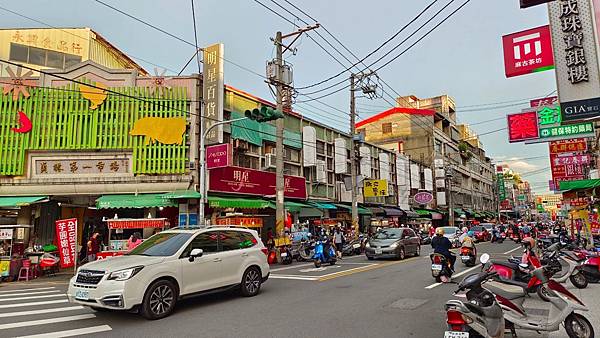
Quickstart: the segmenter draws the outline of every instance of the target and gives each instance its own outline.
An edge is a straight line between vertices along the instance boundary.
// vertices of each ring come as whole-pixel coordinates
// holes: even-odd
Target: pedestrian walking
[[[132,250],[140,244],[142,243],[141,236],[139,232],[134,232],[130,237],[128,240],[127,245],[127,250],[130,251]]]
[[[94,232],[87,244],[87,260],[88,262],[92,262],[96,260],[98,252],[99,252],[99,239],[98,241],[99,232]]]
[[[333,238],[334,243],[337,253],[340,258],[342,257],[342,253],[343,247],[344,237],[342,232],[339,227],[336,227],[334,231]]]

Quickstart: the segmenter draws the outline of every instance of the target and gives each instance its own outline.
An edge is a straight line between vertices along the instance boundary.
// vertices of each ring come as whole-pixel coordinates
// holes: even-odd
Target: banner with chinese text
[[[71,218],[69,219],[57,220],[55,223],[56,227],[57,245],[60,256],[60,264],[61,268],[66,268],[74,266],[77,255],[76,250],[76,240],[77,218]]]

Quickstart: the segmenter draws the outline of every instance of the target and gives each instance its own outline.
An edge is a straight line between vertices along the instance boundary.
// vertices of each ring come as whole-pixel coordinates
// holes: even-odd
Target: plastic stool
[[[29,281],[30,277],[33,278],[33,272],[31,264],[31,260],[27,259],[26,259],[22,261],[22,267],[20,268],[18,277],[17,281],[19,281],[23,279],[27,281]]]

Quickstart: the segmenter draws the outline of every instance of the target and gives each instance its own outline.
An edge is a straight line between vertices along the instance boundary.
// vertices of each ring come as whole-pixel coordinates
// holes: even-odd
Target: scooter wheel
[[[548,290],[545,286],[546,285],[541,285],[536,289],[537,294],[543,301],[548,302],[550,301],[550,297],[551,297]]]
[[[572,284],[576,287],[580,289],[585,289],[588,285],[588,281],[583,273],[579,272],[578,273],[571,275],[569,278]]]
[[[565,329],[567,333],[570,338],[594,338],[594,331],[593,327],[589,321],[583,316],[577,313],[572,312],[565,320],[564,323]]]
[[[321,266],[321,261],[319,260],[314,260],[314,265],[316,268],[320,268]]]

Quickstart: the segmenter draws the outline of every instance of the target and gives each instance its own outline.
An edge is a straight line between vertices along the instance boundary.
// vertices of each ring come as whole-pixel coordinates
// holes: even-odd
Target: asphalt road
[[[295,263],[291,266],[273,266],[272,279],[265,283],[260,294],[252,298],[244,298],[232,293],[198,297],[181,301],[173,315],[158,321],[148,321],[135,314],[114,312],[97,312],[68,303],[64,294],[67,285],[59,281],[6,284],[0,286],[0,337],[15,337],[19,336],[46,337],[76,336],[99,337],[290,337],[442,337],[445,327],[444,303],[451,298],[457,284],[437,284],[431,276],[427,250],[423,249],[423,256],[399,261],[369,261],[363,256],[348,257],[335,266],[316,269],[309,263]],[[478,253],[487,252],[499,258],[521,253],[513,242],[506,242],[502,244],[478,243]],[[468,272],[461,263],[457,261],[457,282]],[[586,315],[596,325],[599,321],[600,309]],[[582,296],[598,291],[600,285],[591,285]],[[545,337],[534,333],[522,334],[518,337]],[[550,337],[565,337],[563,331]]]

